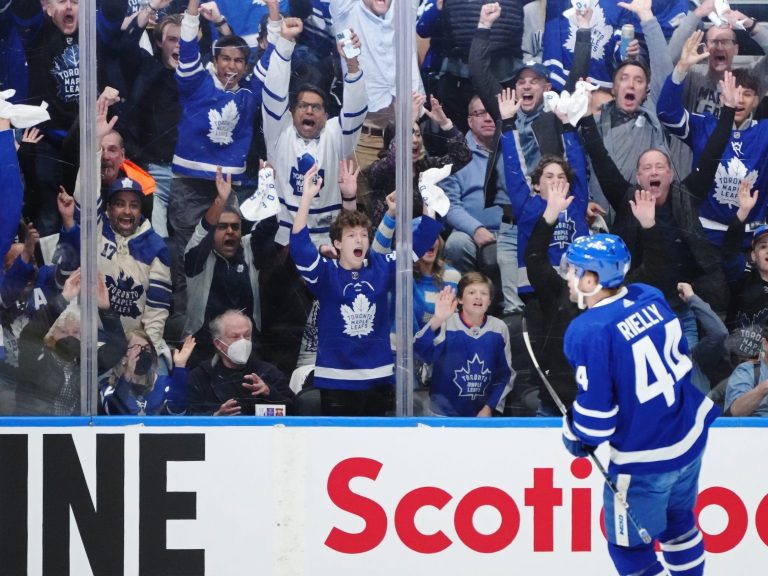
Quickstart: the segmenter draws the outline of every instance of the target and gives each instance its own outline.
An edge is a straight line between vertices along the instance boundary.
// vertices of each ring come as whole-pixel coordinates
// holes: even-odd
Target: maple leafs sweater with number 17
[[[339,261],[321,257],[310,239],[308,230],[305,226],[300,232],[291,234],[289,247],[298,271],[320,303],[317,320],[318,340],[314,384],[317,388],[352,390],[365,390],[376,386],[393,384],[393,357],[390,345],[390,319],[388,298],[395,285],[396,257],[394,251],[384,255],[369,251],[362,267],[357,270],[348,270],[341,267]],[[434,244],[442,224],[424,215],[413,235],[413,248],[418,258]]]

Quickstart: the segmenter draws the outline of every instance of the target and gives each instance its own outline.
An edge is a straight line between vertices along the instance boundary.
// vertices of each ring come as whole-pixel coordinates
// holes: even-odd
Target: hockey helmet
[[[564,256],[566,263],[573,266],[578,279],[587,271],[591,271],[597,275],[599,284],[604,288],[615,288],[621,285],[630,267],[631,256],[625,243],[619,236],[611,234],[597,234],[576,238],[569,247]]]

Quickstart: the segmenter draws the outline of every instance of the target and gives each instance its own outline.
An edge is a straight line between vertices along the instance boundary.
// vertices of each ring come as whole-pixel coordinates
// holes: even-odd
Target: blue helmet
[[[581,277],[585,271],[590,271],[598,275],[598,281],[603,288],[615,288],[621,285],[630,266],[631,256],[625,243],[620,237],[612,234],[598,234],[589,236],[583,236],[574,240],[565,253],[565,260],[576,269],[577,276]]]

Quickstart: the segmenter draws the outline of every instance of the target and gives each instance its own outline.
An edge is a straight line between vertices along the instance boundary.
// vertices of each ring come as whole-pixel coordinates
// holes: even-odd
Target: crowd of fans
[[[584,303],[570,301],[567,283],[558,273],[562,255],[574,239],[600,230],[622,236],[633,256],[628,279],[658,286],[679,318],[693,355],[694,383],[735,416],[768,415],[768,224],[768,123],[764,101],[768,63],[768,25],[720,2],[569,0],[422,0],[418,5],[411,94],[396,94],[394,9],[393,0],[98,0],[98,101],[94,116],[101,169],[97,182],[82,182],[77,174],[80,148],[78,0],[0,0],[0,249],[5,256],[0,286],[0,414],[70,415],[80,411],[80,198],[91,194],[97,203],[99,411],[108,414],[258,414],[393,415],[395,216],[398,200],[413,196],[414,310],[417,413],[442,416],[559,415],[523,344],[523,330],[531,337],[534,355],[566,406],[575,398],[577,377],[562,353],[563,334]],[[395,191],[395,107],[412,108],[413,189]],[[423,175],[443,170],[436,188]],[[758,47],[755,56],[738,55],[747,44]],[[668,367],[649,366],[658,380]]]

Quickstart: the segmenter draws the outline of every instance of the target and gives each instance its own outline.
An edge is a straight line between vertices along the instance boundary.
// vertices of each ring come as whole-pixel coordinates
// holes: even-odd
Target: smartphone
[[[348,59],[354,58],[360,55],[361,51],[353,45],[351,40],[352,36],[352,32],[351,29],[344,29],[344,30],[336,34],[337,41],[341,43],[345,57]]]

